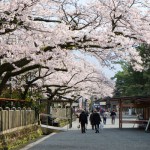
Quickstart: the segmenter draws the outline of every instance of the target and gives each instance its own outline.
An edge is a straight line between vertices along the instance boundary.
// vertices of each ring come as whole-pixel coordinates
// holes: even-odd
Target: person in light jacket
[[[106,111],[108,110],[104,111],[103,116],[103,122],[106,126],[106,123],[108,115],[108,111]]]
[[[116,116],[115,110],[113,110],[110,115],[111,116],[111,120],[112,124],[115,124],[115,120]]]

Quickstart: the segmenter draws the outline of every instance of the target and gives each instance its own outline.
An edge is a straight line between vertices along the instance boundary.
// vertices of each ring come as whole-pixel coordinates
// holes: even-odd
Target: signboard
[[[102,105],[106,105],[106,102],[100,102],[101,107]]]

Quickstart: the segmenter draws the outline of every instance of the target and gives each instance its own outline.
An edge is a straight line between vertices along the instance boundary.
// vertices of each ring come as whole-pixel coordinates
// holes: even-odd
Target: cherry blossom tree
[[[65,96],[78,95],[76,94],[81,95],[88,98],[92,95],[96,93],[101,97],[108,95],[111,95],[113,91],[113,84],[110,80],[105,77],[103,73],[92,65],[87,62],[83,61],[79,60],[81,61],[76,62],[71,70],[68,70],[68,72],[56,72],[56,73],[46,77],[44,82],[45,86],[46,87],[51,89],[51,93],[56,93],[52,95],[54,96],[61,95]],[[105,90],[104,88],[105,86]]]
[[[95,56],[99,60],[100,64],[109,66],[113,62],[123,59],[131,63],[134,68],[138,70],[142,69],[141,65],[142,61],[138,53],[135,48],[139,44],[144,42],[150,45],[150,14],[150,5],[148,0],[90,0],[84,3],[79,0],[7,0],[9,1],[1,0],[0,3],[0,47],[0,59],[1,57],[0,74],[1,79],[0,88],[1,92],[4,86],[10,78],[38,68],[48,68],[52,71],[64,68],[65,64],[62,63],[69,51],[77,49],[84,53]]]
[[[39,94],[39,89],[44,93],[49,95],[49,101],[60,98],[60,96],[65,96],[70,97],[73,95],[79,95],[79,94],[86,97],[90,97],[92,95],[96,93],[101,97],[112,94],[114,85],[113,84],[110,80],[105,77],[105,75],[92,64],[78,57],[75,58],[74,55],[69,55],[69,57],[66,57],[66,61],[70,63],[66,64],[67,70],[66,72],[62,71],[53,71],[46,69],[41,68],[40,70],[35,70],[32,72],[28,73],[24,75],[21,75],[17,77],[16,83],[13,84],[13,88],[18,90],[20,94],[21,92],[22,94],[22,99],[25,99],[27,95],[29,88],[33,88],[31,89],[38,92]],[[34,93],[31,94],[34,95]]]

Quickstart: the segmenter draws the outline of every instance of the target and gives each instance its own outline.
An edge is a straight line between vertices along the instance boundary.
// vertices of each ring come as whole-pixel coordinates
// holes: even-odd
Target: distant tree
[[[142,57],[144,70],[140,72],[138,71],[133,70],[132,66],[129,64],[125,62],[121,62],[121,65],[123,70],[118,72],[114,77],[113,79],[116,79],[116,87],[115,91],[114,96],[146,96],[150,95],[150,59],[150,55],[149,50],[150,52],[150,46],[146,44],[143,44],[137,48],[141,56]]]

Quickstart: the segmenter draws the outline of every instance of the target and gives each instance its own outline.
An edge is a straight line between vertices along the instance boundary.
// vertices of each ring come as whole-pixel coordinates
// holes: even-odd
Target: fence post
[[[1,132],[3,128],[2,125],[3,127],[2,122],[2,112],[3,108],[1,106],[0,108],[0,130]]]
[[[13,111],[13,116],[12,120],[13,128],[15,128],[17,126],[16,123],[17,125],[16,120],[16,109],[17,108],[13,107],[10,109],[15,111]]]
[[[23,121],[24,119],[23,125],[24,127],[27,123],[27,119],[26,108],[24,106],[23,111],[24,109]]]
[[[10,125],[9,125],[10,124],[10,108],[8,107],[5,108],[5,110],[7,110],[8,111],[8,117],[6,118],[7,123],[6,124],[7,126],[6,126],[6,131],[7,129],[10,129]],[[7,114],[7,113],[6,113]],[[8,123],[8,124],[7,124]]]
[[[27,109],[27,124],[31,124],[31,117],[32,119],[31,109],[29,106]]]
[[[21,120],[19,122],[19,126],[22,126],[22,118],[21,107],[19,107],[16,109],[20,111],[18,119]]]

